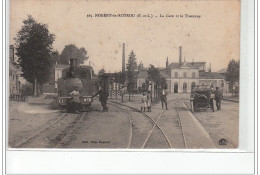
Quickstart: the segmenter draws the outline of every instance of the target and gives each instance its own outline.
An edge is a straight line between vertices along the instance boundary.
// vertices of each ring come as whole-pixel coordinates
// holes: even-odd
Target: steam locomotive
[[[80,105],[82,109],[84,109],[92,105],[93,100],[92,95],[97,92],[99,86],[99,82],[97,77],[94,74],[93,68],[90,66],[77,66],[77,60],[75,59],[70,59],[70,67],[66,69],[62,70],[62,77],[58,79],[58,99],[57,97],[58,103],[60,108],[65,109],[68,111],[70,111],[72,107],[71,104],[72,96],[71,98],[70,94],[72,91],[77,89],[79,91],[80,95]]]

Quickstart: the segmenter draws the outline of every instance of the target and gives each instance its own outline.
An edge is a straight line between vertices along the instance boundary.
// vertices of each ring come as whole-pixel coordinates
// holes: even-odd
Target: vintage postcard
[[[240,41],[240,8],[241,2],[237,0],[186,0],[182,1],[146,0],[134,1],[112,0],[10,0],[9,33],[9,78],[8,95],[9,99],[8,134],[8,148],[48,148],[65,149],[69,148],[92,149],[223,149],[239,148],[239,99]]]

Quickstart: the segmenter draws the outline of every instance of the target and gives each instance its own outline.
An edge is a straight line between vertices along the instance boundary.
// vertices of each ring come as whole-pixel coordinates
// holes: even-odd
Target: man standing
[[[215,98],[217,110],[221,110],[221,104],[222,94],[219,89],[219,87],[216,87],[215,96]]]
[[[80,98],[80,93],[78,89],[78,87],[76,87],[70,94],[72,98],[71,100],[71,104],[72,112],[77,113],[79,113],[80,104],[80,100],[79,96]]]
[[[160,96],[161,97],[162,109],[164,108],[164,103],[167,111],[168,110],[167,105],[167,94],[165,90],[163,89],[165,88],[162,88]]]
[[[101,88],[97,93],[92,96],[92,98],[98,95],[99,95],[99,100],[101,103],[101,105],[103,109],[103,111],[108,111],[107,103],[108,97],[109,96],[108,92],[105,91],[104,88]]]
[[[144,111],[145,112],[146,107],[147,109],[147,94],[144,92],[143,91],[142,97],[141,101],[142,100],[141,112]]]
[[[209,98],[209,103],[212,110],[214,113],[214,104],[215,94],[213,89],[212,87],[210,91],[209,94],[210,92],[209,96],[210,100]]]
[[[147,96],[147,104],[148,112],[151,112],[151,93],[152,92],[148,91]]]

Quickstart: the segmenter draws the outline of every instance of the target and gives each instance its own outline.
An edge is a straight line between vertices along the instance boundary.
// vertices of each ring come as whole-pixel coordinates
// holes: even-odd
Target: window
[[[187,72],[184,72],[183,75],[184,78],[187,78]]]
[[[175,72],[175,78],[178,78],[178,72]]]
[[[183,89],[186,90],[187,88],[187,83],[183,83]]]
[[[195,72],[192,73],[192,78],[195,78]]]

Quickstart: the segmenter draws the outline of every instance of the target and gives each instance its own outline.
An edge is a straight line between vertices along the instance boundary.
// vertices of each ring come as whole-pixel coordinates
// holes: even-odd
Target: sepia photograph
[[[8,95],[7,137],[8,149],[143,149],[237,149],[239,145],[240,41],[240,0],[210,0],[168,1],[146,0],[134,1],[112,0],[105,1],[83,0],[10,0],[9,24],[8,65],[9,72]]]

